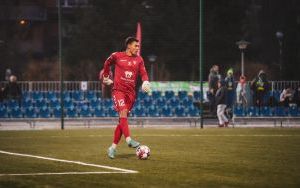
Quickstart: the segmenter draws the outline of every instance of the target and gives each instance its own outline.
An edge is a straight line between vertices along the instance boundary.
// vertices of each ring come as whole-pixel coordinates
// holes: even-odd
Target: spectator
[[[282,106],[289,107],[290,104],[294,103],[293,99],[294,95],[294,92],[292,88],[288,85],[282,92],[280,96],[280,103]]]
[[[217,65],[212,65],[214,66],[210,69],[210,73],[208,79],[209,91],[208,89],[207,97],[209,101],[209,105],[211,114],[215,114],[216,105],[215,104],[215,97],[218,87],[218,83],[221,77],[219,73],[219,66]]]
[[[99,74],[99,79],[101,83],[102,98],[105,99],[109,99],[111,98],[111,94],[113,85],[113,83],[109,85],[104,84],[103,81],[103,69],[102,69]],[[113,80],[113,74],[111,70],[110,69],[109,75],[109,79]]]
[[[300,106],[300,86],[297,86],[299,87],[295,90],[294,94],[294,98],[293,96],[295,102],[299,108]]]
[[[247,106],[248,103],[246,91],[246,84],[247,86],[246,77],[244,76],[240,76],[240,79],[236,89],[237,97],[237,104],[242,105],[243,107]]]
[[[265,95],[269,92],[269,82],[268,82],[266,73],[262,70],[261,70],[256,78],[255,77],[251,83],[251,88],[253,92],[253,97],[254,105],[260,107],[264,105],[265,105],[264,102]]]
[[[232,111],[231,110],[235,101],[235,81],[233,75],[233,69],[231,68],[227,71],[227,75],[225,79],[225,82],[228,93],[227,108],[228,111]]]
[[[20,100],[22,95],[22,92],[18,84],[17,83],[17,77],[13,75],[11,75],[9,81],[9,82],[5,87],[3,91],[3,95],[5,99],[11,99]]]
[[[218,83],[218,86],[219,88],[216,93],[216,97],[217,113],[218,118],[219,122],[219,127],[227,127],[229,122],[228,121],[227,117],[225,115],[225,111],[227,104],[226,106],[227,100],[227,89],[225,85],[225,81],[224,80],[220,80]]]

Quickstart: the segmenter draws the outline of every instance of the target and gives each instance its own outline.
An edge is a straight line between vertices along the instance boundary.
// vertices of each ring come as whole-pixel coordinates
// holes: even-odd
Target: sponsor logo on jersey
[[[131,71],[125,71],[125,77],[127,78],[131,78],[133,74]]]
[[[128,60],[124,59],[121,59],[120,62],[126,62]]]

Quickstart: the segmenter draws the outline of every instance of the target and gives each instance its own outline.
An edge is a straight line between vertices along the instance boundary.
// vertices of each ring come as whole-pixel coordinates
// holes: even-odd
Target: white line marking
[[[18,174],[0,174],[0,178],[2,176],[35,176],[52,175],[84,175],[88,174],[86,175],[93,174],[113,174],[128,173],[126,172],[108,172],[105,171],[101,172],[66,172],[50,173],[34,173]]]
[[[138,173],[138,171],[129,170],[120,168],[112,167],[103,165],[99,165],[95,164],[81,162],[79,161],[75,161],[60,159],[53,158],[40,156],[35,155],[25,154],[9,152],[1,150],[0,149],[0,153],[10,155],[26,157],[41,159],[53,161],[63,162],[68,163],[76,164],[84,166],[89,166],[94,167],[107,169],[119,171],[126,173]]]

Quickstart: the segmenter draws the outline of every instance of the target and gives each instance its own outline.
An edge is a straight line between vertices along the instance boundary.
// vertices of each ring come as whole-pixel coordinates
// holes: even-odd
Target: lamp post
[[[237,42],[236,43],[236,44],[241,51],[241,75],[244,76],[244,52],[247,47],[247,46],[251,43],[244,40],[242,40]]]
[[[281,31],[277,31],[276,34],[277,40],[278,38],[279,46],[279,62],[280,76],[281,81],[282,79],[282,74],[283,76],[282,71],[282,47],[283,43],[282,40],[284,35]]]
[[[156,61],[157,57],[156,55],[152,54],[150,55],[148,55],[148,59],[151,64],[150,67],[151,65],[150,70],[150,80],[153,81],[154,77],[153,73],[154,75],[154,62]]]

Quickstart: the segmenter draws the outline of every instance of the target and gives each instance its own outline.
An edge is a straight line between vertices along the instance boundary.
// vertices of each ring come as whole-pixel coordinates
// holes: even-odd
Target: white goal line
[[[138,173],[138,171],[131,170],[114,167],[104,165],[100,165],[96,164],[82,162],[78,161],[74,161],[61,159],[46,157],[35,155],[26,154],[10,152],[0,150],[0,153],[9,155],[25,157],[41,159],[45,160],[61,162],[74,164],[78,164],[78,165],[94,167],[99,168],[112,170],[119,171],[117,172],[71,172],[53,173],[30,173],[26,175],[34,175],[32,174],[39,175],[47,175],[54,174],[52,175],[59,174],[96,174],[115,173]],[[0,174],[0,176],[3,175],[1,176],[6,175],[4,174]],[[13,174],[16,175],[22,175],[20,174]],[[9,175],[9,174],[5,174],[7,175]],[[11,175],[13,175],[12,173]]]

